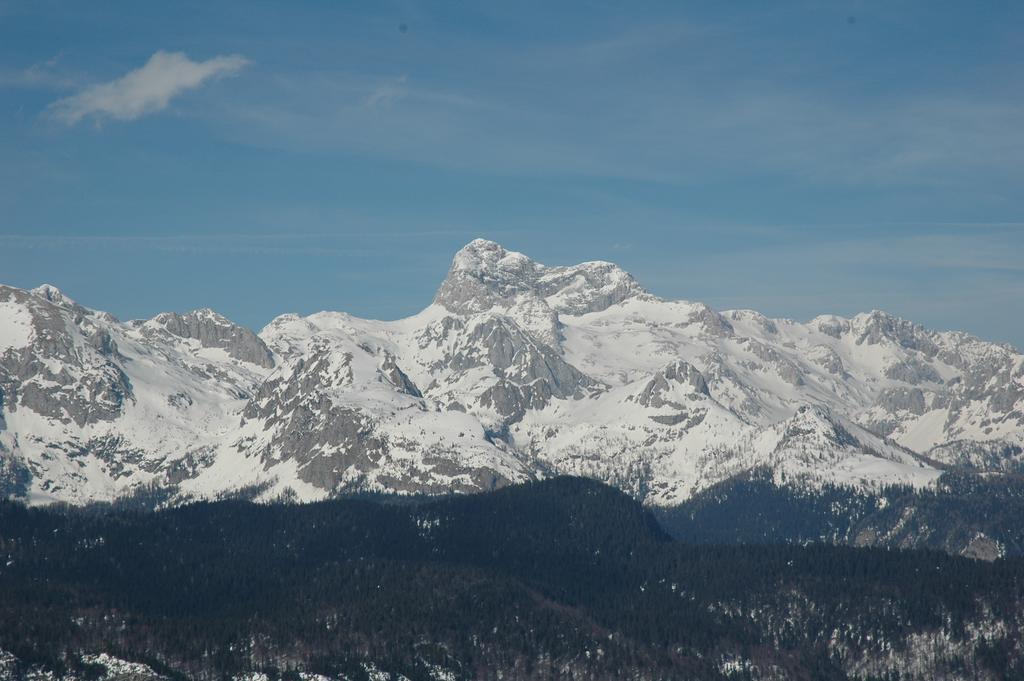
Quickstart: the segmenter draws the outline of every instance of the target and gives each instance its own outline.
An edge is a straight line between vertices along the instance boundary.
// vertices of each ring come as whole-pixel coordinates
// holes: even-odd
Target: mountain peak
[[[452,267],[460,269],[478,269],[487,265],[493,265],[509,256],[515,261],[530,261],[527,257],[520,253],[508,250],[494,241],[478,238],[473,240],[458,251],[454,257]]]
[[[575,314],[598,311],[638,294],[648,295],[627,272],[610,262],[594,261],[572,266],[545,266],[518,252],[508,250],[496,242],[483,239],[475,239],[456,253],[447,276],[433,301],[455,313],[467,314],[485,311],[495,307],[510,307],[519,297],[526,296],[542,299],[557,312]]]
[[[449,273],[448,279],[454,275],[465,274],[483,282],[490,282],[500,286],[502,284],[528,284],[534,277],[537,270],[543,267],[523,254],[518,252],[508,250],[496,242],[483,239],[475,239],[455,253]]]
[[[68,297],[58,288],[50,284],[43,284],[31,290],[31,293],[42,299],[60,306],[71,306],[75,305],[75,301]]]

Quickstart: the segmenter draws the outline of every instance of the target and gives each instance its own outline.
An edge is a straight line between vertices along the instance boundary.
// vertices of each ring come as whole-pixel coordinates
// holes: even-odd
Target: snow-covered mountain
[[[559,473],[585,474],[619,486],[653,504],[671,505],[737,473],[767,466],[781,482],[816,485],[831,482],[869,488],[894,482],[927,487],[950,465],[995,472],[1024,471],[1024,356],[1012,348],[956,332],[935,332],[878,311],[852,317],[822,316],[803,324],[743,310],[718,312],[703,304],[659,299],[610,262],[550,268],[489,241],[475,240],[459,251],[432,304],[418,315],[395,321],[372,321],[332,312],[278,317],[257,335],[208,309],[127,322],[81,306],[50,285],[27,291],[0,285],[0,494],[38,502],[107,500],[145,488],[167,488],[176,500],[256,489],[263,498],[313,499],[360,490],[436,493],[477,490]]]

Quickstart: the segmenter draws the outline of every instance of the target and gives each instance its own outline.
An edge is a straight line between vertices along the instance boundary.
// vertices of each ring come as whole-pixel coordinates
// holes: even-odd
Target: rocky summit
[[[1024,472],[1024,356],[1008,345],[985,342],[962,332],[937,332],[876,310],[849,319],[828,314],[803,323],[743,310],[717,311],[700,303],[662,299],[643,289],[631,275],[607,261],[550,268],[492,242],[477,239],[458,252],[431,305],[413,317],[383,323],[335,312],[280,316],[256,334],[207,309],[127,322],[82,306],[50,285],[31,290],[0,286],[0,494],[36,503],[110,500],[144,491],[159,491],[169,503],[247,492],[264,499],[316,499],[363,491],[433,494],[476,491],[563,473],[587,476],[616,485],[651,505],[672,506],[739,473],[767,469],[780,484],[874,489],[893,484],[928,488],[947,467],[994,473]]]

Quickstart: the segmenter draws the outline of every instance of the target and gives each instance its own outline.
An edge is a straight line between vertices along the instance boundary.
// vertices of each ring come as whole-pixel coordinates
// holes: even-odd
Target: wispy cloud
[[[370,109],[386,107],[403,98],[409,93],[405,86],[406,76],[403,76],[380,84],[368,95],[364,101],[364,105]]]
[[[66,89],[74,86],[74,81],[57,70],[63,54],[59,53],[48,60],[36,63],[21,69],[0,67],[0,87],[8,87],[33,89],[37,88],[48,89]]]
[[[57,101],[50,106],[50,111],[56,119],[73,126],[88,116],[128,121],[165,109],[174,97],[188,90],[194,89],[209,81],[236,74],[250,62],[240,55],[218,56],[205,61],[192,61],[184,53],[158,51],[142,66],[113,81],[90,86],[75,94]]]
[[[540,39],[524,44],[458,33],[435,36],[439,46],[432,56],[447,68],[413,70],[407,78],[380,79],[380,73],[357,73],[349,61],[267,79],[251,97],[240,96],[228,135],[237,142],[292,151],[338,151],[465,170],[507,174],[614,178],[680,184],[713,182],[756,176],[850,187],[962,187],[985,174],[996,181],[976,183],[994,196],[1020,178],[1024,151],[1024,99],[998,73],[974,79],[970,90],[959,85],[964,74],[938,77],[930,87],[876,89],[887,73],[875,59],[858,64],[834,56],[833,46],[821,46],[822,63],[810,60],[797,48],[742,23],[667,21],[579,34],[574,31],[556,41]],[[382,46],[362,46],[386,65],[391,57]]]

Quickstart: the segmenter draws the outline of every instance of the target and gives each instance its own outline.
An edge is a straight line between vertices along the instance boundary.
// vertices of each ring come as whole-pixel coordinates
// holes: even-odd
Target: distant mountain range
[[[0,494],[34,503],[106,501],[129,495],[155,494],[168,503],[238,494],[264,499],[312,500],[364,491],[432,494],[483,490],[564,473],[595,478],[621,488],[652,507],[674,506],[728,480],[757,471],[781,487],[810,490],[836,485],[866,493],[894,485],[930,490],[946,469],[988,474],[1024,473],[1024,357],[1016,349],[958,332],[936,332],[879,311],[845,318],[827,314],[803,323],[743,310],[717,311],[701,303],[661,299],[645,290],[625,271],[606,261],[550,268],[490,241],[475,240],[458,252],[431,305],[417,315],[395,321],[364,320],[340,312],[280,316],[257,334],[208,309],[127,322],[82,306],[50,285],[28,291],[0,285]]]

